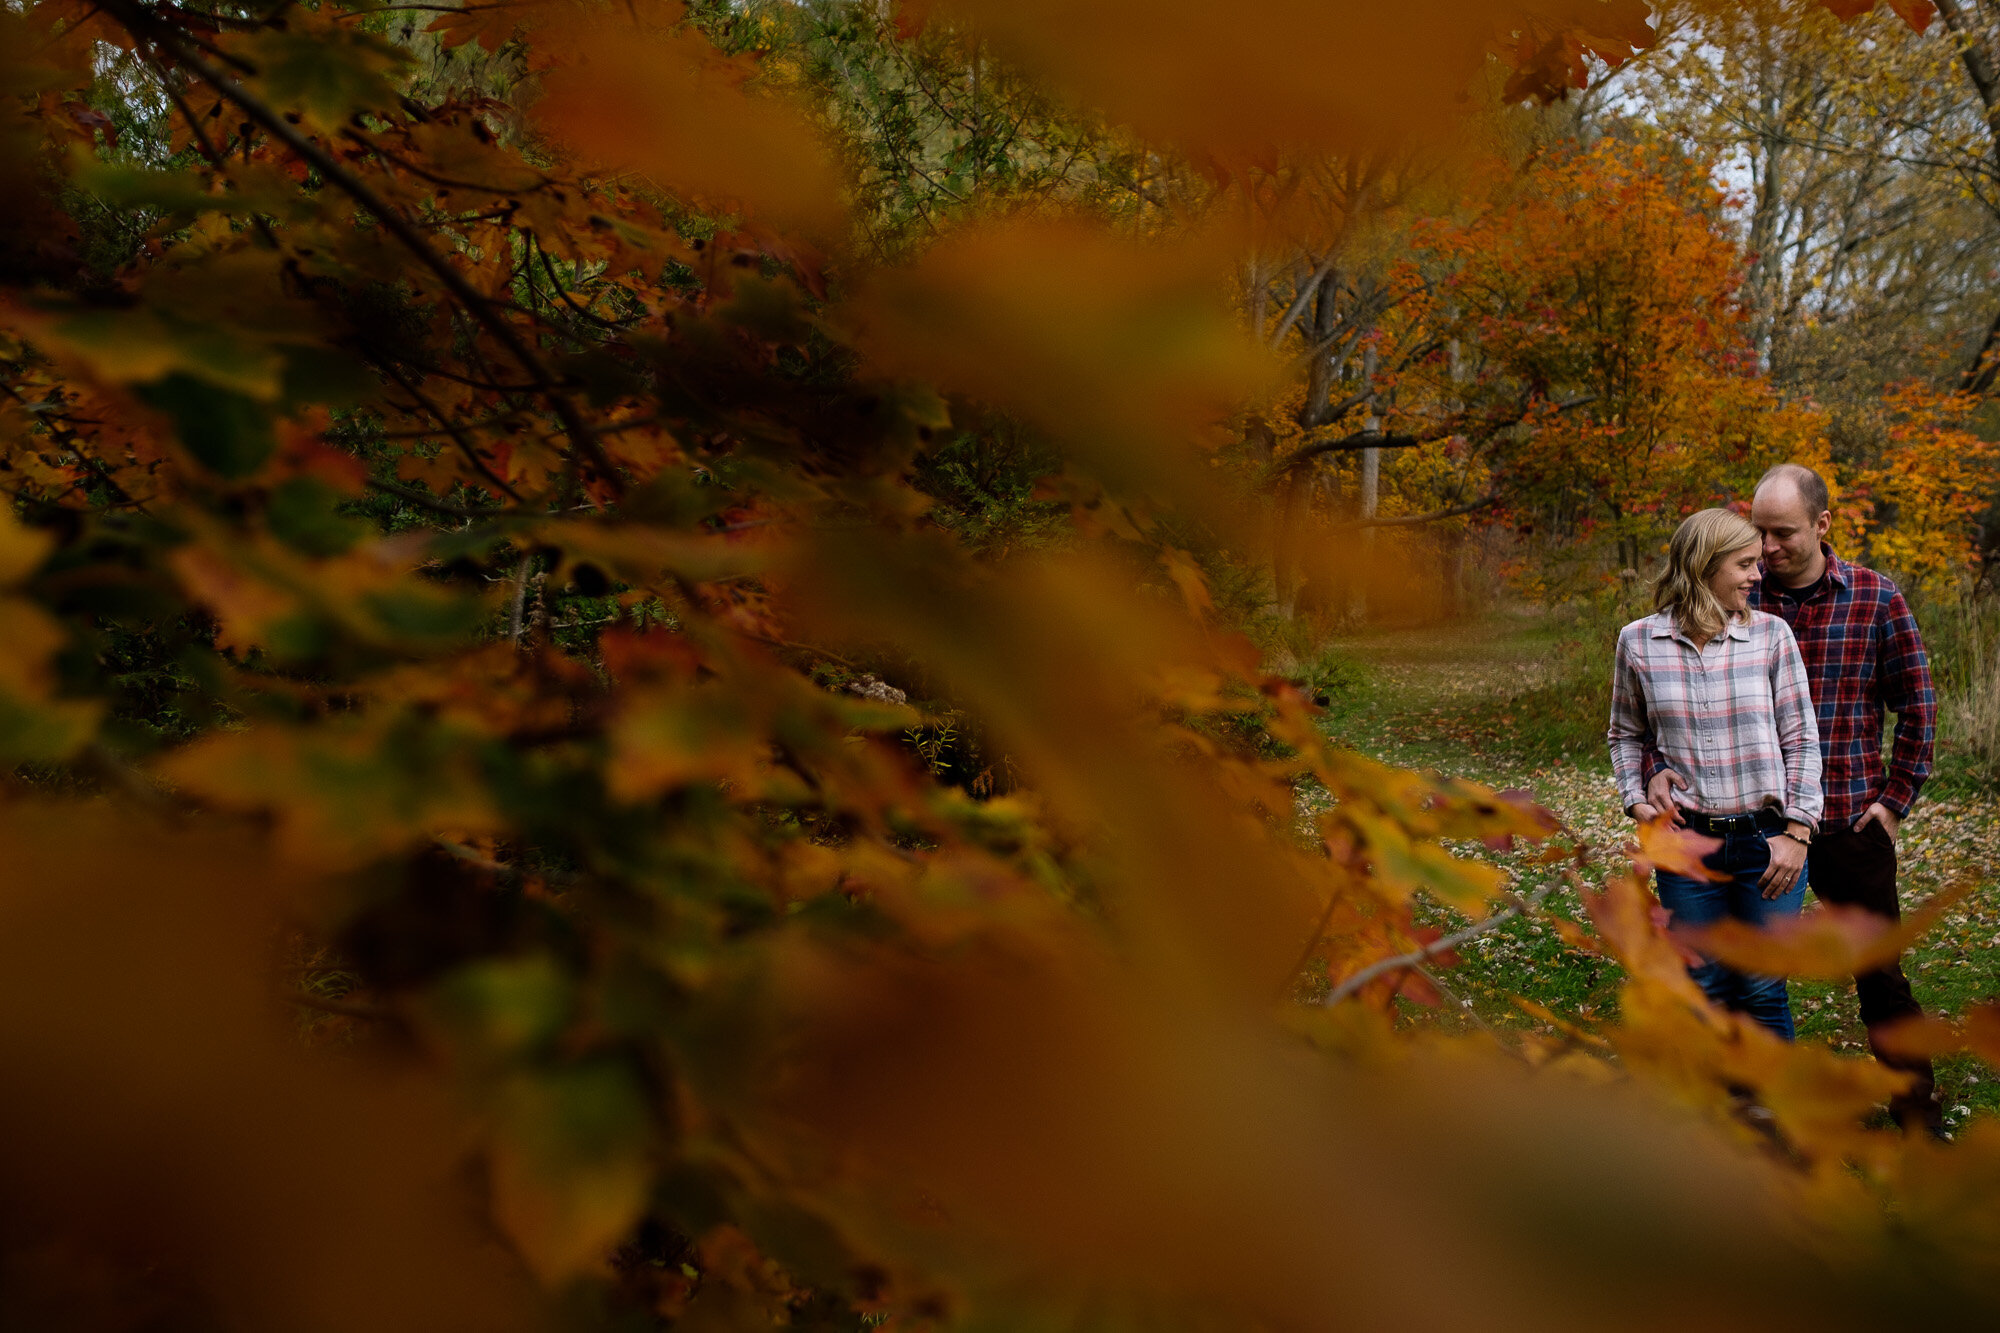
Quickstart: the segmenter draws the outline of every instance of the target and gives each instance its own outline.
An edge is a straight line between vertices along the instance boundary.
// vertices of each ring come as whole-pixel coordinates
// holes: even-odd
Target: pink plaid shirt
[[[1680,805],[1712,815],[1728,816],[1776,806],[1790,819],[1814,827],[1822,813],[1821,756],[1817,723],[1804,665],[1791,629],[1781,618],[1754,610],[1699,649],[1676,627],[1671,613],[1663,611],[1624,626],[1617,644],[1608,742],[1615,776],[1626,811],[1645,799],[1641,764],[1650,741],[1690,785],[1674,795]]]

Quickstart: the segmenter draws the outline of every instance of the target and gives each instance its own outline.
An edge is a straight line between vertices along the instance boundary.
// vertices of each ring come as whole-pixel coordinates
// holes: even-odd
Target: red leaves
[[[503,1],[499,3],[470,3],[440,15],[425,26],[424,31],[439,34],[440,43],[449,50],[474,40],[489,53],[495,53],[516,34],[522,23],[522,6]]]
[[[1509,101],[1532,100],[1546,103],[1558,100],[1569,90],[1587,87],[1590,68],[1585,57],[1595,57],[1614,69],[1638,52],[1652,46],[1656,38],[1644,0],[1571,0],[1564,4],[1548,6],[1524,18],[1511,54],[1512,72],[1502,95]]]
[[[68,103],[65,107],[67,114],[79,127],[103,133],[107,143],[115,147],[118,141],[119,131],[116,122],[103,112],[79,103]]]
[[[1937,10],[1930,0],[1886,0],[1890,7],[1914,32],[1923,33],[1937,16]],[[1821,4],[1838,18],[1849,20],[1871,12],[1876,8],[1877,0],[1820,0]]]

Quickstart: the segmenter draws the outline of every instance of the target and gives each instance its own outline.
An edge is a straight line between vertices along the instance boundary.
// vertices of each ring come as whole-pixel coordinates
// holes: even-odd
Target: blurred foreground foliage
[[[1222,611],[1251,594],[1210,577],[1182,533],[1251,550],[1267,537],[1216,480],[1229,414],[1271,381],[1267,353],[1231,319],[1214,276],[1232,237],[1080,214],[1089,197],[938,219],[935,244],[889,245],[920,206],[893,185],[935,168],[976,202],[1005,166],[982,155],[856,163],[834,127],[793,110],[743,15],[662,4],[236,8],[105,0],[0,13],[0,474],[12,503],[0,512],[0,1053],[0,1324],[73,1329],[837,1328],[1785,1326],[1992,1318],[2000,1234],[2000,1134],[1981,1124],[1948,1150],[1861,1129],[1896,1077],[1708,1010],[1649,913],[1641,863],[1595,857],[1522,796],[1394,770],[1327,746],[1298,687],[1268,675]],[[1480,109],[1547,96],[1651,39],[1634,3],[1209,6],[961,3],[810,11],[895,35],[856,76],[884,108],[956,52],[1035,73],[1038,153],[1065,153],[1087,132],[1224,196],[1286,154],[1380,146],[1448,156]],[[1629,973],[1619,1025],[1467,1042],[1399,1021],[1403,1001],[1435,998],[1419,967],[1379,963],[1432,944],[1409,911],[1418,892],[1470,912],[1534,910],[1452,842],[1530,840],[1589,893],[1599,949]],[[1728,943],[1762,966],[1833,974],[1896,942],[1834,917],[1793,939]],[[1908,1040],[2000,1056],[2000,1025],[1986,1012]],[[1283,43],[1308,76],[1272,79],[1245,56]],[[1776,1114],[1768,1134],[1727,1115],[1745,1088]],[[1307,977],[1340,1002],[1294,1004]]]

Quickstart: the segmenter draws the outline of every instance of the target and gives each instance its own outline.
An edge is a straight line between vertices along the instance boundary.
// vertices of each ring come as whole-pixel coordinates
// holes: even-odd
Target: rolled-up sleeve
[[[1771,679],[1776,724],[1786,773],[1785,817],[1816,828],[1824,807],[1821,777],[1823,763],[1816,714],[1802,657],[1790,627],[1774,619]]]
[[[1628,813],[1644,799],[1642,766],[1647,746],[1653,742],[1653,734],[1640,672],[1632,657],[1635,652],[1643,651],[1644,639],[1635,637],[1629,630],[1619,636],[1614,659],[1610,720],[1607,735],[1612,766],[1624,810]]]

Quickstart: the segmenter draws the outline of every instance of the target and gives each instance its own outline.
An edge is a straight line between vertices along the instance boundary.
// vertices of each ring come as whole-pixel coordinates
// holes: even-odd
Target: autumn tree
[[[59,0],[0,14],[5,509],[0,509],[0,858],[4,1322],[30,1327],[434,1330],[544,1327],[1537,1326],[1650,1320],[1751,1326],[1990,1318],[1995,1288],[1990,1137],[1952,1162],[1859,1125],[1896,1076],[1769,1037],[1701,1001],[1628,863],[1596,857],[1523,797],[1384,767],[1329,746],[1304,699],[1222,624],[1174,523],[1248,524],[1216,480],[1229,422],[1269,368],[1220,298],[1235,236],[1121,235],[1088,218],[985,219],[890,267],[868,262],[867,227],[814,117],[772,94],[780,74],[671,4],[259,9]],[[1552,96],[1599,53],[1649,40],[1633,4],[1211,7],[960,2],[928,18],[1128,132],[1233,181],[1284,138],[1328,156],[1397,134],[1448,145],[1475,89]],[[1592,923],[1562,926],[1629,972],[1622,1019],[1467,1045],[1407,1019],[1447,948],[1415,927],[1416,893],[1483,915],[1541,911],[1453,844],[1537,840],[1587,894]],[[1055,440],[1079,541],[1059,559],[981,560],[932,519],[912,470],[960,412],[1004,410]],[[887,676],[937,678],[988,727],[1021,776],[1012,793],[943,780],[897,739],[924,716]],[[1767,970],[1854,969],[1885,942],[1828,919],[1797,940],[1712,942]],[[1725,1115],[1737,1086],[1771,1105],[1784,1155]],[[1987,1014],[1907,1039],[1996,1052]],[[1322,78],[1275,81],[1245,55],[1284,47]],[[1692,848],[1649,830],[1647,859],[1686,867]]]
[[[1441,232],[1432,244],[1456,248],[1465,260],[1450,289],[1463,311],[1478,380],[1500,380],[1537,395],[1542,407],[1515,447],[1496,462],[1517,520],[1559,544],[1610,542],[1622,566],[1637,567],[1684,512],[1739,495],[1774,461],[1824,461],[1813,413],[1784,408],[1758,373],[1738,298],[1743,268],[1742,254],[1718,224],[1716,193],[1695,167],[1651,145],[1606,140],[1587,150],[1553,156],[1536,166],[1515,198],[1465,228]]]

